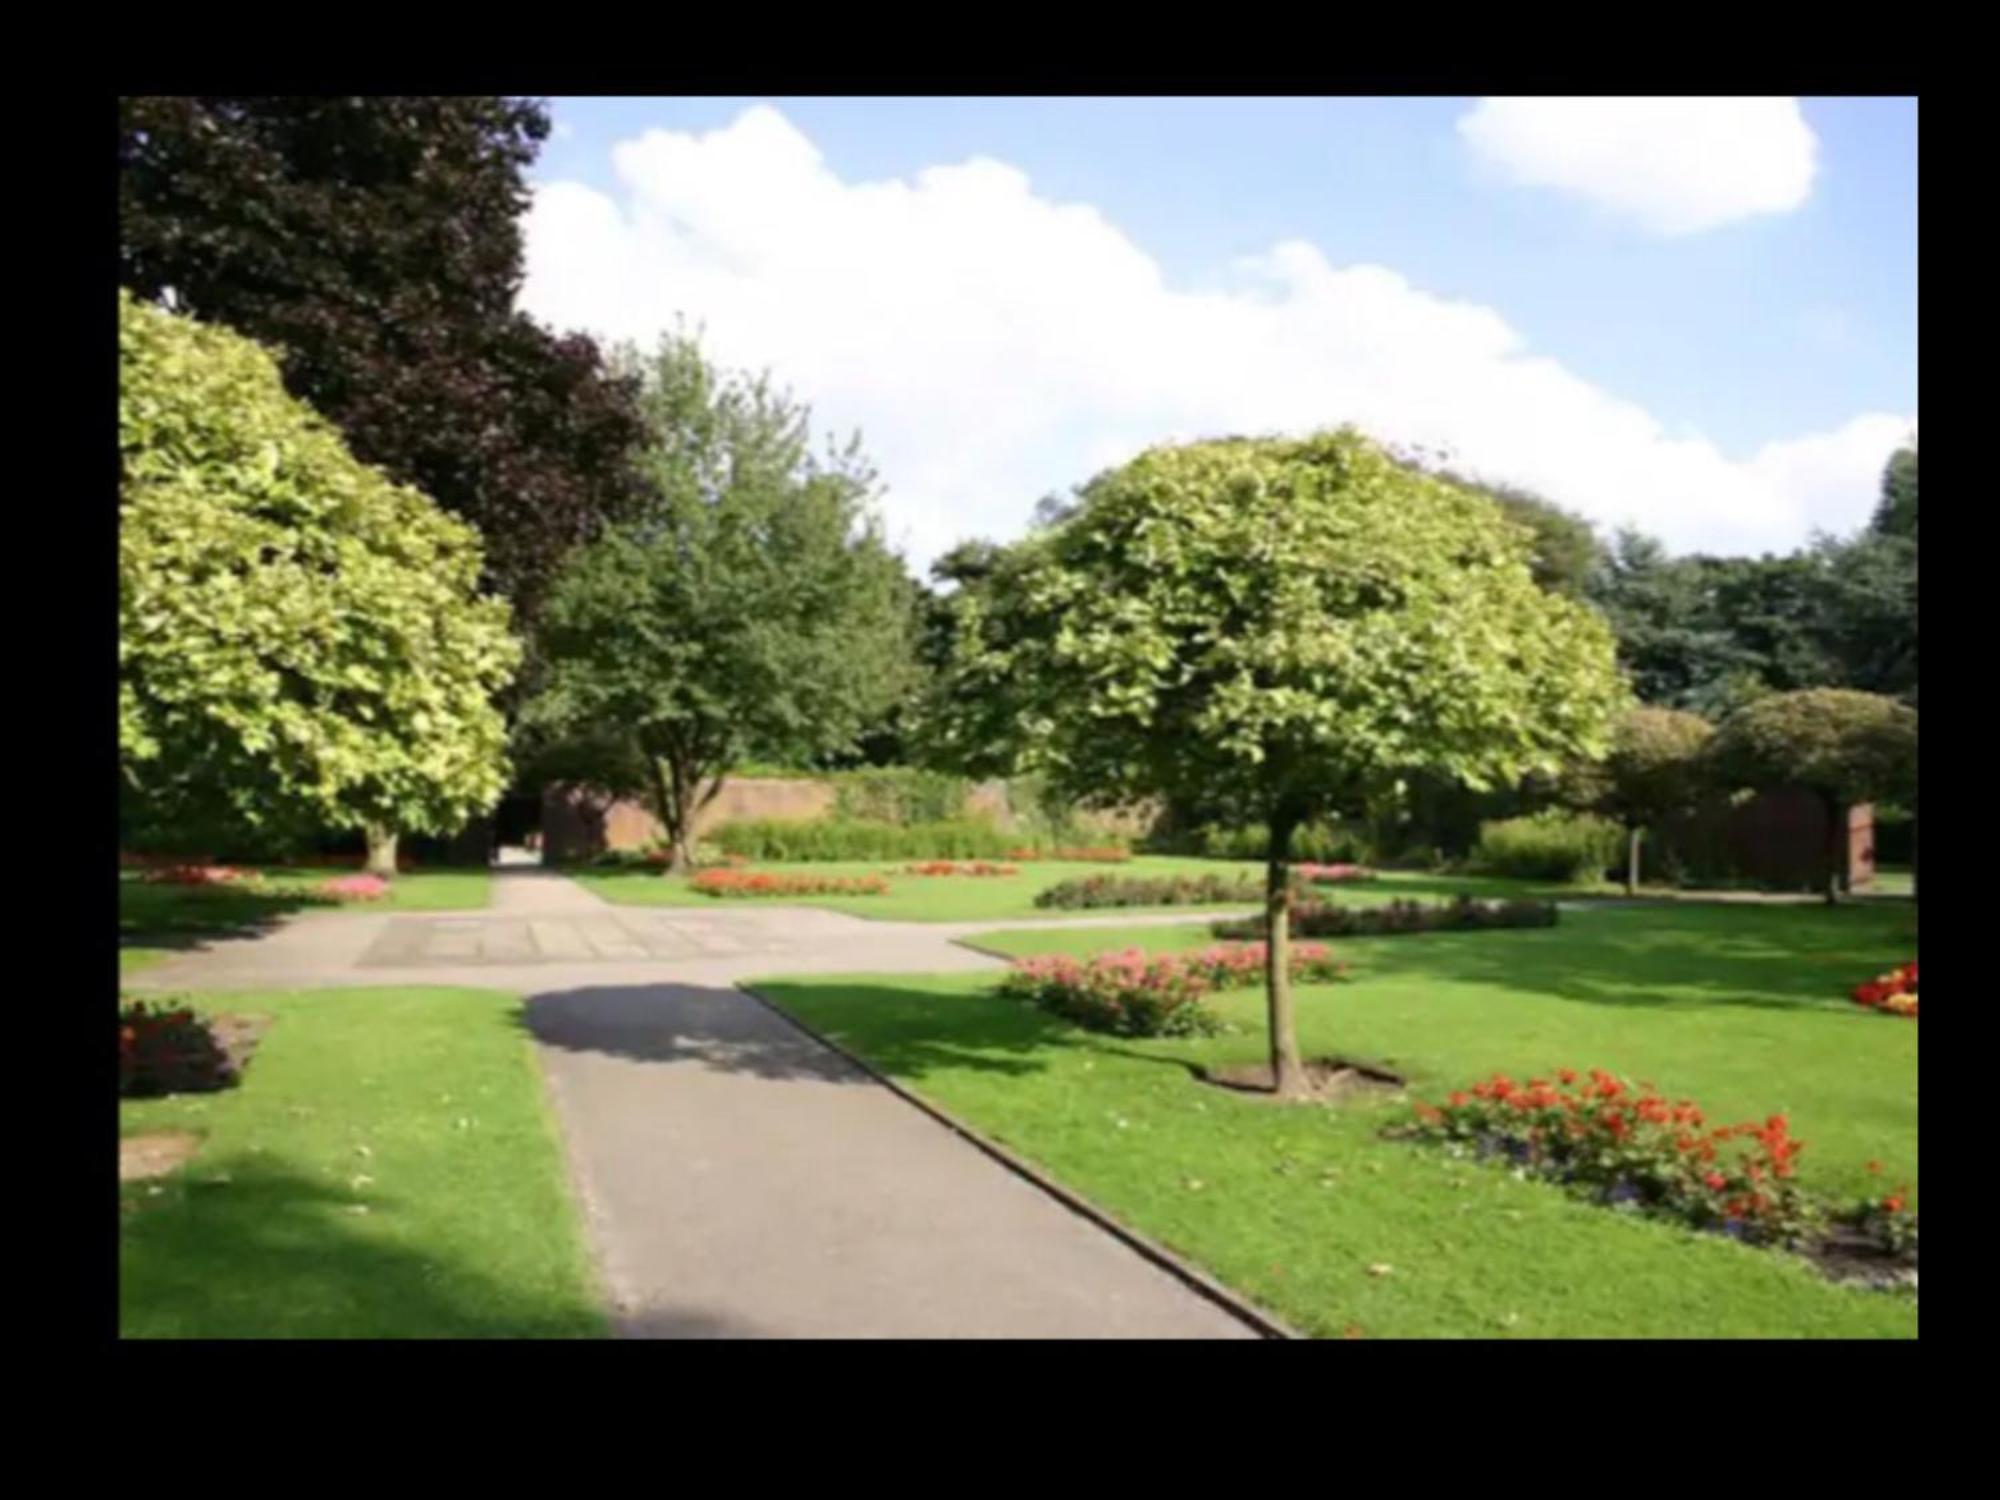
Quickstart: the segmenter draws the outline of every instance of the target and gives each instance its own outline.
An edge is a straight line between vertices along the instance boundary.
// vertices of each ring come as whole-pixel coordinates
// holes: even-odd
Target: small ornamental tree
[[[1281,1094],[1297,1094],[1304,1085],[1288,977],[1291,839],[1304,823],[1382,793],[1405,775],[1434,770],[1476,787],[1507,783],[1578,757],[1602,757],[1625,696],[1608,627],[1589,607],[1542,591],[1530,575],[1529,536],[1492,501],[1400,464],[1351,428],[1302,440],[1226,440],[1152,450],[1086,486],[1073,516],[1020,544],[966,600],[932,738],[940,754],[967,771],[1043,770],[1067,792],[1099,800],[1159,796],[1208,816],[1267,825],[1268,1004],[1273,1082]]]
[[[734,765],[750,755],[801,760],[840,751],[908,694],[913,683],[914,585],[881,538],[871,505],[873,478],[853,446],[820,459],[810,453],[806,411],[764,381],[718,375],[692,338],[676,333],[643,363],[627,352],[622,367],[637,368],[648,431],[640,465],[647,492],[640,517],[579,552],[557,580],[542,621],[543,682],[523,714],[546,771],[608,792],[645,798],[668,836],[674,870],[691,864],[694,821]]]
[[[1597,810],[1619,821],[1627,831],[1626,892],[1636,894],[1640,884],[1642,839],[1646,830],[1694,803],[1704,786],[1704,752],[1715,728],[1698,713],[1642,705],[1625,714],[1615,729],[1610,757],[1585,773],[1595,794],[1591,800]]]
[[[1839,689],[1819,689],[1770,695],[1736,712],[1723,722],[1712,741],[1708,758],[1715,776],[1729,786],[1754,789],[1800,787],[1819,795],[1826,814],[1826,901],[1838,902],[1842,885],[1847,811],[1852,805],[1890,797],[1914,803],[1917,778],[1917,713],[1890,697]]]
[[[144,304],[120,292],[120,753],[126,796],[154,827],[175,822],[365,830],[371,869],[393,875],[398,831],[448,834],[494,805],[505,787],[504,723],[493,703],[521,658],[505,602],[478,593],[482,557],[476,531],[352,456],[336,430],[284,390],[273,357],[246,337]]]

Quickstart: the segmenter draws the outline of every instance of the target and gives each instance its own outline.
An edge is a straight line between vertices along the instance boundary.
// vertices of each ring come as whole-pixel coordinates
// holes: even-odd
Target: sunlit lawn
[[[770,980],[756,988],[978,1128],[1042,1163],[1065,1182],[1312,1333],[1331,1336],[1911,1336],[1917,1324],[1913,1297],[1831,1285],[1800,1260],[1576,1201],[1555,1188],[1379,1136],[1406,1105],[1277,1106],[1197,1083],[1188,1065],[1262,1057],[1262,995],[1240,990],[1218,1002],[1235,1033],[1208,1040],[1123,1041],[1084,1033],[992,995],[990,976]],[[1301,990],[1301,1037],[1308,1055],[1339,1055],[1391,1067],[1431,1096],[1501,1068],[1519,1079],[1565,1067],[1603,1066],[1696,1100],[1721,1120],[1790,1113],[1807,1183],[1838,1198],[1917,1178],[1917,1025],[1855,1008],[1844,996],[1854,982],[1914,953],[1914,908],[1881,902],[1843,908],[1680,905],[1566,912],[1559,928],[1349,940],[1337,946],[1354,967],[1349,982]],[[1198,925],[990,934],[979,945],[1008,953],[1185,947],[1210,941]]]
[[[121,1133],[188,1130],[204,1138],[196,1158],[160,1182],[121,1184],[121,1329],[126,1337],[554,1337],[601,1335],[604,1325],[551,1119],[515,997],[476,989],[349,989],[197,1000],[197,1008],[274,1018],[239,1087],[121,1105]]]

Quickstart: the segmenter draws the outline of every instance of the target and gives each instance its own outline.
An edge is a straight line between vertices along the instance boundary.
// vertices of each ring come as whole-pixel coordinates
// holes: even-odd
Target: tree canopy
[[[1602,755],[1623,694],[1608,629],[1592,609],[1538,588],[1529,569],[1530,536],[1493,502],[1402,464],[1349,428],[1299,441],[1234,439],[1152,450],[1084,487],[1076,514],[1013,548],[966,602],[937,730],[940,749],[964,768],[1045,771],[1060,791],[1098,798],[1164,796],[1177,806],[1271,828],[1273,1072],[1281,1089],[1301,1078],[1283,976],[1289,835],[1301,824],[1426,770],[1478,787],[1508,783],[1581,755]]]
[[[874,477],[856,445],[813,453],[806,410],[766,380],[719,373],[686,333],[673,333],[648,357],[627,351],[621,363],[638,377],[649,436],[639,458],[646,494],[640,514],[577,554],[558,579],[544,616],[545,680],[523,718],[576,780],[648,799],[685,865],[696,812],[735,763],[750,757],[798,762],[840,750],[911,691],[916,614],[902,561],[884,544],[873,508]]]
[[[1800,787],[1820,796],[1829,818],[1828,900],[1837,899],[1840,870],[1837,855],[1845,828],[1838,815],[1852,804],[1890,798],[1910,801],[1917,793],[1917,711],[1883,695],[1838,689],[1816,689],[1772,695],[1733,714],[1719,728],[1708,753],[1713,775],[1728,785],[1754,789]]]
[[[1640,877],[1640,845],[1642,831],[1691,806],[1705,787],[1705,752],[1715,728],[1707,719],[1691,712],[1641,705],[1630,710],[1619,720],[1607,759],[1582,771],[1590,803],[1595,809],[1619,821],[1628,830],[1627,890],[1636,893]]]
[[[506,602],[478,593],[482,554],[475,530],[351,455],[337,431],[285,391],[272,355],[238,334],[144,304],[120,292],[119,733],[127,803],[154,825],[317,826],[448,834],[493,805],[505,786],[504,724],[492,701],[520,661]]]
[[[635,495],[626,460],[639,431],[629,386],[609,375],[591,339],[554,335],[514,308],[523,273],[519,217],[528,201],[524,172],[550,128],[545,110],[531,101],[476,96],[128,97],[120,102],[120,281],[141,296],[241,331],[278,351],[288,389],[337,424],[359,458],[418,488],[483,533],[491,579],[529,619],[561,557],[627,511]]]

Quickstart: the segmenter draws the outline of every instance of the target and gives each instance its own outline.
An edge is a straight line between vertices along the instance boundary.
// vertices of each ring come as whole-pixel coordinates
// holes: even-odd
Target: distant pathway
[[[873,973],[995,969],[1001,962],[953,943],[953,937],[1022,926],[1119,926],[1182,922],[1214,913],[953,924],[881,922],[808,908],[642,908],[613,906],[561,875],[528,867],[497,871],[491,908],[477,913],[305,914],[254,940],[219,940],[126,978],[130,990],[297,988],[342,985],[469,985],[521,992],[620,1332],[631,1337],[1257,1337],[1249,1325],[952,1132],[734,986],[739,979],[794,973]]]

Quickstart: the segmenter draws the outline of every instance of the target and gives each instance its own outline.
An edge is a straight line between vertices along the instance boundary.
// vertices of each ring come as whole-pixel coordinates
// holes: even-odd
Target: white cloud
[[[1478,156],[1515,182],[1567,191],[1663,234],[1691,234],[1759,214],[1790,212],[1808,197],[1816,170],[1817,139],[1792,98],[1507,98],[1485,98],[1457,122],[1460,134]]]
[[[1794,546],[1812,526],[1849,530],[1868,516],[1881,466],[1913,419],[1878,413],[1732,461],[1699,435],[1669,434],[1649,413],[1535,354],[1495,310],[1430,294],[1380,265],[1332,266],[1313,245],[1290,240],[1240,264],[1228,290],[1194,293],[1168,287],[1156,262],[1093,208],[1042,199],[1019,170],[987,158],[925,169],[908,181],[844,183],[776,109],[757,107],[707,135],[655,131],[615,147],[616,197],[570,181],[541,188],[528,218],[526,307],[552,323],[648,342],[680,312],[706,328],[710,352],[729,365],[770,368],[813,406],[818,428],[859,428],[887,483],[890,526],[919,566],[965,535],[1009,537],[1024,527],[1034,503],[1157,441],[1233,433],[1296,432],[1352,421],[1385,440],[1447,450],[1462,467],[1533,488],[1606,524],[1637,523],[1677,547],[1743,551]]]

